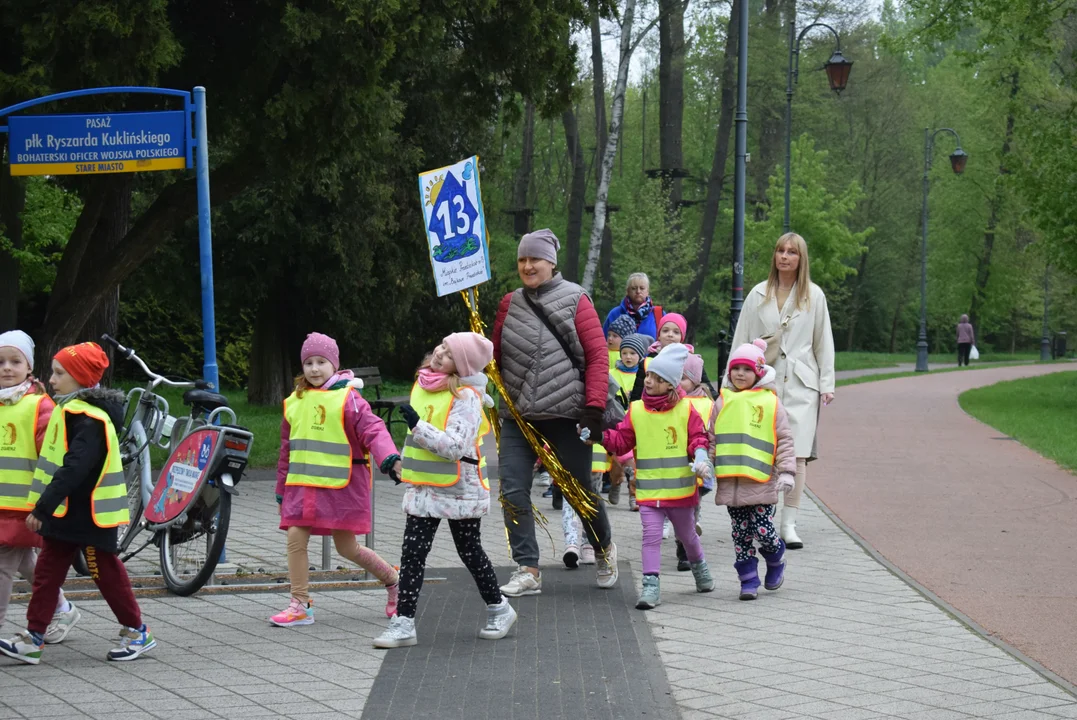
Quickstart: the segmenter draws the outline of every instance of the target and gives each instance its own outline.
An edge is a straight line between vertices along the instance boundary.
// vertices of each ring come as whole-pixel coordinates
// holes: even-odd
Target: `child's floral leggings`
[[[581,519],[568,502],[564,502],[562,509],[562,523],[565,545],[581,548],[592,545],[584,529]],[[597,493],[601,487],[603,473],[593,473],[591,475],[591,489]]]
[[[732,534],[737,563],[757,556],[752,542],[757,541],[761,549],[769,554],[780,550],[779,536],[771,520],[775,511],[775,505],[756,505],[740,507],[726,507],[731,518]]]

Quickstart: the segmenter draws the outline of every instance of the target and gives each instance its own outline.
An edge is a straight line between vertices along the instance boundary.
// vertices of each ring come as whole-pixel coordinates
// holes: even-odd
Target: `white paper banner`
[[[489,250],[486,240],[486,230],[478,176],[478,155],[455,164],[420,174],[418,178],[425,227],[427,232],[430,260],[439,297],[470,288],[490,280]]]

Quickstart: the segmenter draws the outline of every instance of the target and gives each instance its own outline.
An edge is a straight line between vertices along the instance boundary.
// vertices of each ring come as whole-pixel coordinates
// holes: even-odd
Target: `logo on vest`
[[[761,427],[765,411],[762,406],[752,404],[752,417],[749,423],[754,427]]]
[[[54,424],[53,429],[52,436],[49,442],[51,446],[55,446],[57,439],[59,427],[59,424]]]
[[[666,440],[667,443],[666,448],[667,450],[676,449],[677,445],[678,435],[676,428],[672,426],[668,426],[665,430]]]
[[[432,423],[432,417],[434,413],[435,409],[433,405],[427,405],[425,409],[426,411],[425,421],[428,423]]]
[[[319,428],[325,425],[327,412],[325,406],[320,404],[314,407],[314,419],[313,426]]]
[[[2,435],[0,435],[0,443],[7,449],[11,446],[15,445],[17,441],[17,429],[15,423],[8,423],[2,430]]]

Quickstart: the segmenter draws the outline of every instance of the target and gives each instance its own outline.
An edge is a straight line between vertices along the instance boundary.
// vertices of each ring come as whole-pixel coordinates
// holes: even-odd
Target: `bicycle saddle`
[[[185,391],[183,395],[183,400],[186,404],[203,408],[208,411],[212,411],[219,408],[229,406],[229,400],[223,395],[205,390],[195,389]]]

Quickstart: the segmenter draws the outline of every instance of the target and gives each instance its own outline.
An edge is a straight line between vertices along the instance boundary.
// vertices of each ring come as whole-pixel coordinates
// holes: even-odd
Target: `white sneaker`
[[[388,628],[378,637],[373,642],[373,647],[387,649],[393,648],[413,646],[417,644],[417,637],[414,618],[405,617],[397,615],[390,619]]]
[[[796,521],[798,508],[784,507],[782,511],[780,530],[780,536],[784,541],[788,549],[799,549],[803,548],[803,543],[796,533]]]
[[[44,640],[46,644],[56,644],[60,643],[65,639],[72,628],[78,623],[81,618],[81,611],[71,602],[71,610],[67,612],[56,612],[45,633]]]
[[[580,564],[588,565],[592,565],[596,564],[596,557],[593,545],[587,544],[581,547]]]
[[[518,570],[512,574],[509,582],[505,585],[500,587],[501,594],[511,597],[519,597],[527,595],[536,595],[541,593],[541,573],[537,576],[533,575],[521,565]]]
[[[552,482],[551,477],[549,473],[545,471],[536,474],[534,479],[537,486],[542,487],[549,487]]]
[[[618,579],[617,554],[617,549],[615,544],[611,542],[609,548],[604,552],[597,553],[597,583],[599,588],[608,589],[614,587]]]
[[[504,597],[500,605],[488,605],[488,617],[486,626],[479,633],[479,638],[493,640],[504,638],[515,623],[518,614]]]
[[[673,527],[671,521],[667,518],[666,518],[663,525],[662,535],[663,539],[669,539],[673,534]]]

